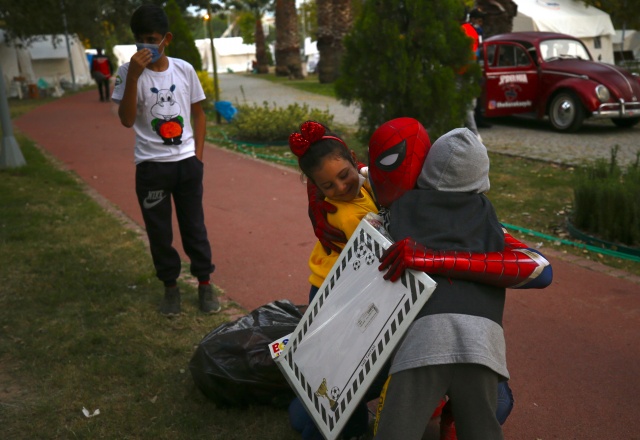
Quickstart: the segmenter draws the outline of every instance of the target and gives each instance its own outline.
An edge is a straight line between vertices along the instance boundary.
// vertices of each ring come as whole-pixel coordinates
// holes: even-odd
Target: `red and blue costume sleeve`
[[[501,287],[521,289],[538,288],[544,288],[551,284],[553,277],[551,263],[538,251],[530,248],[525,244],[517,240],[505,231],[505,249],[501,252],[478,253],[429,249],[410,238],[405,239],[395,243],[386,250],[380,258],[381,263],[379,270],[387,270],[384,279],[396,281],[406,269],[411,269],[444,276],[455,279],[463,279]]]
[[[309,180],[307,183],[307,191],[309,207],[308,208],[308,214],[313,227],[314,233],[328,254],[333,251],[340,253],[342,249],[334,243],[347,243],[347,237],[343,231],[331,225],[327,219],[327,214],[336,212],[337,208],[333,205],[325,200],[324,195],[320,189]]]

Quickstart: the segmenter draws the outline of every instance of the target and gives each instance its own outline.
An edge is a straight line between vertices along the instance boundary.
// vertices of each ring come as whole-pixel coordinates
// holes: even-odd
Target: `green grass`
[[[327,84],[323,84],[319,83],[317,75],[313,74],[308,75],[306,78],[298,80],[294,79],[290,79],[287,77],[277,76],[273,73],[269,73],[265,74],[260,74],[256,76],[258,78],[268,80],[272,82],[288,86],[296,89],[329,97],[337,98],[335,91],[334,85],[333,83]],[[256,75],[247,73],[246,75]]]
[[[0,322],[0,423],[3,439],[233,439],[295,439],[285,411],[266,407],[227,410],[217,408],[196,389],[188,369],[188,363],[196,346],[207,333],[234,315],[247,313],[228,302],[220,315],[204,316],[197,311],[195,285],[187,279],[181,283],[184,316],[173,320],[162,317],[156,311],[163,287],[155,278],[148,250],[138,232],[90,198],[72,174],[58,170],[27,138],[16,134],[27,164],[22,168],[0,171]],[[100,408],[100,416],[87,418],[81,413],[84,406],[91,412]]]

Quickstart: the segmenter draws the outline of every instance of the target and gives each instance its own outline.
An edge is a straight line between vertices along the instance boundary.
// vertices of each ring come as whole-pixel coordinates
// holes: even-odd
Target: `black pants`
[[[171,200],[173,197],[183,247],[191,262],[190,269],[191,274],[201,280],[208,279],[215,268],[211,261],[211,250],[204,221],[203,200],[203,163],[194,156],[177,162],[142,162],[136,166],[136,191],[146,228],[157,277],[162,281],[172,281],[179,277],[181,269],[181,258],[173,246],[172,205]]]
[[[110,88],[109,83],[109,79],[106,79],[102,80],[96,80],[96,81],[98,88],[101,102],[102,101],[108,100],[110,99],[109,88]]]

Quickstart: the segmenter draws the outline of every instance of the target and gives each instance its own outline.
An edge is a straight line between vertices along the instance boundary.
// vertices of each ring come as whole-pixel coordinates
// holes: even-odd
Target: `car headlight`
[[[605,102],[609,100],[610,98],[610,93],[606,86],[600,84],[596,87],[595,91],[597,96],[600,101],[601,102]]]

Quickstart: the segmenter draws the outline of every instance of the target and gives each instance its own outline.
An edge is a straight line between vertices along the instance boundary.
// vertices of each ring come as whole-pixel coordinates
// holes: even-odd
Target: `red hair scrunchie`
[[[292,133],[289,138],[289,145],[292,152],[299,158],[304,155],[312,144],[322,139],[326,131],[325,127],[317,122],[313,121],[305,121],[300,128],[300,133]]]

